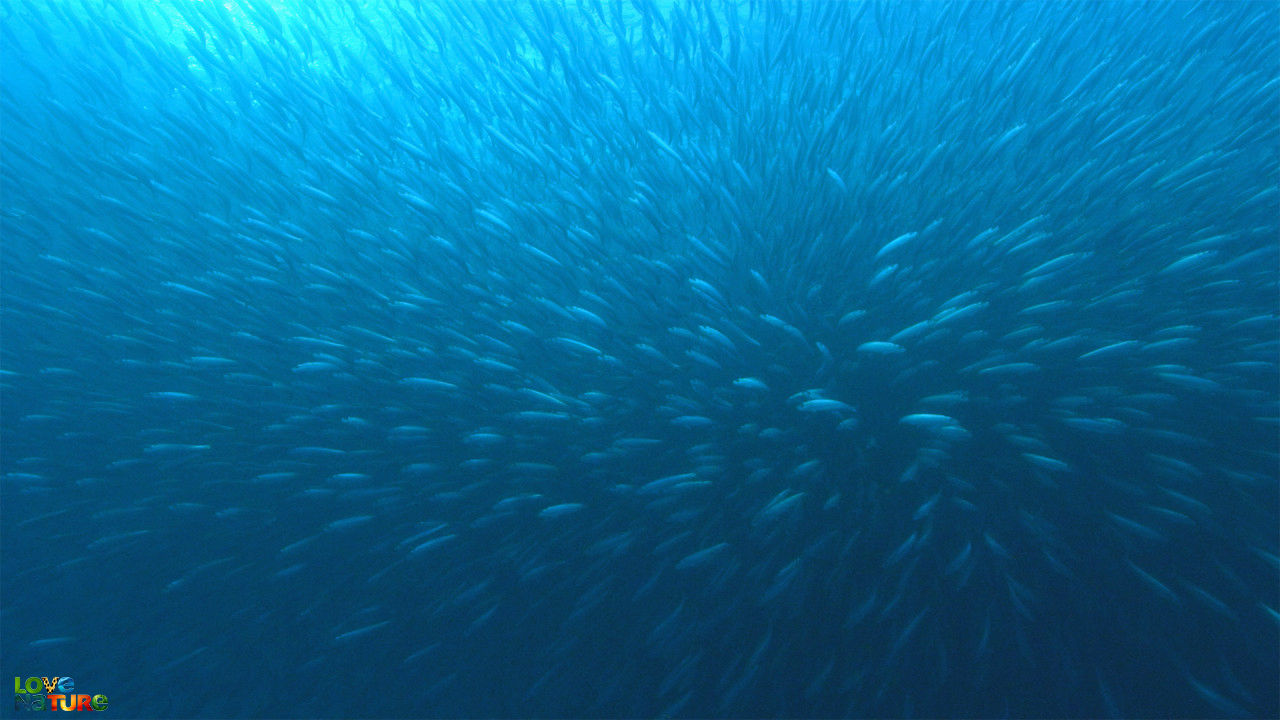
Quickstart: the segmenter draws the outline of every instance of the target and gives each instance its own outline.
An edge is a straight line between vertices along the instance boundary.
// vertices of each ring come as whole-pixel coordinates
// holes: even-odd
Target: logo
[[[107,709],[108,701],[105,695],[74,694],[74,680],[70,677],[27,677],[24,682],[20,677],[14,676],[15,710],[38,711],[50,710],[79,711],[102,711]]]

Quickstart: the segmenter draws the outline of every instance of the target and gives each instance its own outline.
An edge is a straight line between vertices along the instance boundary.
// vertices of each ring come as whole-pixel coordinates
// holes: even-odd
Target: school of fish
[[[66,676],[109,695],[116,717],[1277,717],[1280,706],[1280,6],[1273,2],[882,2],[846,0],[228,0],[0,0],[0,668],[8,675]]]

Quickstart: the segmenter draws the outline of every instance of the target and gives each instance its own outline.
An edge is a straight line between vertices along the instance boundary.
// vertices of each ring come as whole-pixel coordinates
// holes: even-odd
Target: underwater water
[[[3,0],[0,9],[0,663],[4,677],[73,677],[75,692],[107,695],[112,717],[1277,717],[1280,706],[1280,6],[1273,2],[749,2],[721,1]]]

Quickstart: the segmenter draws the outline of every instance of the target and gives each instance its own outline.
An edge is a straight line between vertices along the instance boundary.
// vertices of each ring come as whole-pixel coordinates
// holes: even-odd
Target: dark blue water
[[[73,677],[75,693],[106,696],[113,717],[1275,717],[1280,714],[1280,281],[1280,8],[1275,3],[405,2],[5,0],[0,16],[0,668],[6,677]]]

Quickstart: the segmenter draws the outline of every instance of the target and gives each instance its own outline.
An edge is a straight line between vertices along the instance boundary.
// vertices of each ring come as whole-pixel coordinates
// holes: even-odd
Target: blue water
[[[1280,6],[1274,3],[473,2],[5,0],[0,18],[0,671],[13,677],[73,677],[75,693],[106,695],[111,717],[1280,717]]]

